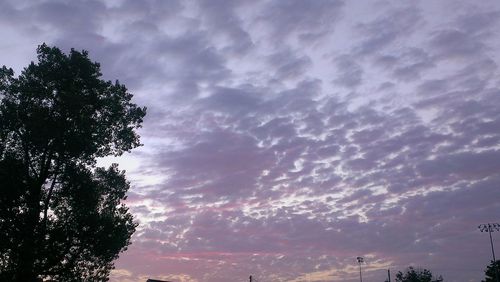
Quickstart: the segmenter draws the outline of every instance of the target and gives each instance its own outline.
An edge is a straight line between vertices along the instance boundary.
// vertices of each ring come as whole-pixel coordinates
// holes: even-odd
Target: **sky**
[[[139,224],[128,250],[120,255],[110,281],[144,281],[148,278],[166,279],[178,282],[224,282],[247,281],[250,274],[257,281],[360,281],[356,256],[364,256],[363,281],[384,281],[390,268],[393,275],[411,265],[426,268],[450,281],[480,281],[492,256],[488,235],[478,231],[478,224],[500,221],[500,2],[496,0],[467,1],[447,0],[403,1],[279,0],[226,1],[128,0],[98,1],[0,0],[0,65],[11,67],[18,73],[35,57],[36,46],[44,42],[68,52],[71,48],[88,50],[92,60],[100,62],[104,79],[119,79],[134,95],[134,102],[149,109],[140,133],[144,146],[118,159],[101,159],[102,166],[119,161],[132,185],[126,202]],[[500,232],[492,234],[496,246],[500,248]]]

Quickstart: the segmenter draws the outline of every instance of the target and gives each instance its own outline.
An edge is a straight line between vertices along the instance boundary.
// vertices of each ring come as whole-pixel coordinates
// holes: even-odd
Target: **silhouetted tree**
[[[484,282],[495,282],[499,280],[496,280],[496,271],[499,271],[500,269],[500,260],[497,260],[495,264],[493,261],[494,260],[491,260],[490,265],[488,265],[485,271],[485,279],[481,281]]]
[[[113,155],[117,156],[140,145],[139,138],[135,131],[141,124],[146,110],[131,103],[132,96],[123,84],[101,80],[100,65],[91,61],[86,51],[79,52],[72,49],[67,55],[57,48],[43,44],[37,48],[38,62],[32,62],[16,78],[12,70],[2,66],[0,73],[0,281],[37,281],[41,280],[68,281],[105,281],[119,253],[125,250],[136,227],[131,214],[122,202],[129,187],[123,172],[115,164],[107,169],[96,167],[96,158]]]
[[[396,282],[442,282],[443,278],[440,276],[438,278],[434,278],[430,270],[425,269],[421,269],[419,268],[415,269],[415,268],[411,266],[407,268],[405,274],[400,271],[396,274]]]

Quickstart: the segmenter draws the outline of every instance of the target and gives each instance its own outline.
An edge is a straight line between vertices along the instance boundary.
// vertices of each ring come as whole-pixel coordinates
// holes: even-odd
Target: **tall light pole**
[[[485,224],[480,224],[478,227],[481,232],[488,232],[489,234],[493,259],[493,263],[495,274],[495,276],[496,282],[500,282],[499,277],[496,260],[493,243],[491,232],[500,231],[500,224],[496,223],[487,223]]]
[[[362,282],[362,276],[361,265],[364,261],[364,258],[362,257],[357,257],[357,261],[359,265],[359,266],[360,282]]]

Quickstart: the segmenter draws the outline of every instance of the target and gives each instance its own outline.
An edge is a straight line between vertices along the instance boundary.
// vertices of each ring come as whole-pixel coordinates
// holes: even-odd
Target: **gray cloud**
[[[297,54],[290,50],[284,50],[286,51],[277,52],[269,57],[269,62],[270,68],[276,69],[275,78],[279,80],[294,79],[303,76],[307,72],[308,68],[312,65],[312,61],[309,57],[305,55],[301,55]]]
[[[242,26],[243,23],[236,11],[238,7],[249,3],[234,1],[229,2],[220,0],[205,2],[203,1],[199,2],[200,8],[203,12],[201,15],[206,19],[208,25],[214,32],[223,34],[229,38],[232,41],[229,47],[224,48],[228,51],[236,54],[237,55],[241,55],[249,50],[253,45],[252,39],[250,35]],[[251,7],[246,7],[247,9],[251,9]]]
[[[338,70],[338,77],[333,81],[336,83],[343,86],[348,87],[356,87],[362,83],[362,79],[363,71],[359,64],[357,64],[350,56],[344,55],[334,59]]]
[[[381,56],[376,59],[375,63],[386,69],[392,70],[392,74],[397,80],[404,81],[414,81],[420,79],[422,73],[427,70],[435,66],[433,62],[431,57],[426,52],[421,49],[411,48],[405,51],[400,55],[385,55]]]
[[[269,24],[271,32],[271,38],[274,40],[282,40],[292,35],[296,36],[300,41],[304,42],[316,40],[324,36],[334,28],[334,24],[339,18],[344,5],[343,1],[331,0],[325,0],[315,1],[311,3],[306,3],[299,0],[280,2],[269,1],[263,8],[263,15],[262,19]]]
[[[362,41],[360,45],[355,48],[357,55],[367,55],[377,52],[390,45],[394,42],[400,39],[409,37],[416,29],[416,28],[421,21],[421,16],[419,7],[413,6],[408,7],[398,8],[387,11],[382,15],[370,22],[358,24],[357,28],[362,35],[366,38]]]

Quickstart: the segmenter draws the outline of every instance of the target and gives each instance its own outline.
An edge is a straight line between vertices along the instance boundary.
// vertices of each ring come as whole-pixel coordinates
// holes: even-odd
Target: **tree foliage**
[[[124,174],[115,164],[106,169],[96,167],[96,158],[112,155],[118,156],[140,145],[136,129],[141,126],[146,109],[137,106],[131,102],[132,96],[121,83],[102,80],[99,64],[91,61],[86,51],[81,52],[72,50],[66,55],[57,48],[43,44],[37,48],[38,62],[33,62],[15,78],[13,70],[3,66],[0,71],[0,281],[35,281],[39,280],[72,281],[106,280],[119,253],[125,250],[136,227],[131,214],[122,202],[129,187]]]
[[[492,260],[485,270],[485,279],[481,281],[484,282],[495,282],[499,280],[496,280],[496,271],[498,271],[499,276],[500,274],[500,260],[498,260],[495,262]]]
[[[396,282],[442,282],[443,278],[440,276],[437,278],[433,277],[433,275],[430,270],[425,269],[415,268],[411,266],[406,269],[405,273],[404,273],[400,271],[396,274]]]

